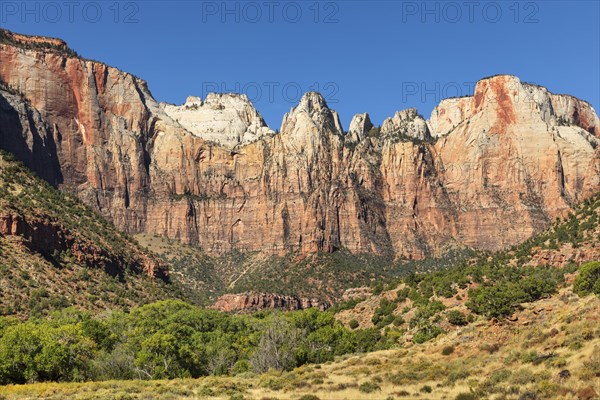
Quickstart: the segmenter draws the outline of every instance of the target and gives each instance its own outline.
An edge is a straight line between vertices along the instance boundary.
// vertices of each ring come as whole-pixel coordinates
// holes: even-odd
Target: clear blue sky
[[[237,2],[209,1],[80,1],[67,5],[64,1],[32,2],[1,0],[0,5],[0,26],[22,33],[61,37],[83,56],[108,63],[145,79],[157,100],[180,104],[189,95],[205,96],[208,91],[242,91],[248,94],[271,127],[279,128],[282,117],[299,99],[299,91],[319,90],[323,93],[331,107],[339,111],[345,129],[354,113],[369,112],[376,125],[399,109],[414,107],[427,117],[441,97],[471,94],[472,83],[483,77],[501,73],[515,74],[525,81],[542,85],[557,93],[568,93],[589,101],[598,112],[600,105],[600,9],[598,1],[466,2],[376,1],[249,1]]]

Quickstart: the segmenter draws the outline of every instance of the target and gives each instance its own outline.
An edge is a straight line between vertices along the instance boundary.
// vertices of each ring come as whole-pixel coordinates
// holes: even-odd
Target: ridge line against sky
[[[400,109],[415,108],[427,118],[442,98],[471,95],[475,82],[484,77],[499,74],[515,75],[523,81],[541,85],[553,93],[569,94],[590,102],[598,113],[600,106],[600,1],[427,1],[194,1],[18,1],[3,0],[0,4],[0,27],[20,33],[61,38],[84,57],[101,61],[146,80],[156,100],[181,105],[189,95],[205,98],[208,92],[240,92],[246,94],[271,127],[279,127],[284,114],[297,104],[303,93],[316,90],[324,96],[329,106],[339,112],[343,126],[347,128],[353,115],[367,111],[377,126]]]

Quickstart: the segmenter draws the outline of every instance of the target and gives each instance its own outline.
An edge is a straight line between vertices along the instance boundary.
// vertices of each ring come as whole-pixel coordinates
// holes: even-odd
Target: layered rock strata
[[[523,241],[569,210],[577,202],[598,191],[600,184],[599,140],[600,122],[590,104],[567,95],[557,95],[507,74],[479,80],[473,96],[442,101],[426,121],[414,110],[404,110],[384,122],[377,136],[367,114],[357,115],[346,134],[338,116],[318,93],[307,93],[283,119],[280,133],[274,135],[244,96],[210,95],[204,100],[190,98],[183,107],[157,104],[143,80],[104,64],[79,58],[60,43],[22,36],[0,31],[0,147],[9,150],[50,183],[75,194],[127,233],[150,232],[200,246],[213,255],[235,250],[276,253],[330,251],[345,248],[353,252],[416,258],[439,253],[456,244],[495,250]]]

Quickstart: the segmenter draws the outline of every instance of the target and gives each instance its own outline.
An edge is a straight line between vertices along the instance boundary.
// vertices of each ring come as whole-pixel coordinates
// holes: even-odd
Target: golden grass
[[[77,383],[49,383],[0,387],[0,394],[6,399],[214,399],[300,400],[303,395],[313,394],[322,400],[455,399],[461,393],[475,392],[477,399],[516,399],[528,392],[535,393],[539,399],[577,399],[577,392],[589,386],[600,393],[600,300],[592,296],[580,300],[566,289],[555,296],[525,306],[517,314],[517,321],[498,324],[480,321],[442,336],[432,342],[421,345],[406,344],[403,348],[341,357],[334,362],[320,365],[306,365],[289,372],[272,372],[258,376],[251,374],[233,377],[209,377],[197,379],[162,381],[120,381]],[[571,377],[561,380],[558,373],[568,369]],[[454,351],[448,355],[441,354],[444,347],[453,347]]]

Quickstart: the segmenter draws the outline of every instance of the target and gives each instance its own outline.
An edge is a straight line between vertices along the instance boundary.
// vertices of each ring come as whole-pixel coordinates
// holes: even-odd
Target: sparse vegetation
[[[372,393],[381,390],[380,386],[375,382],[370,381],[372,382],[365,382],[361,384],[360,384],[358,388],[360,392],[367,393]]]
[[[161,279],[162,273],[159,258],[141,249],[135,240],[117,230],[112,223],[106,221],[73,196],[60,192],[34,175],[8,153],[0,152],[0,211],[17,223],[26,221],[31,230],[21,229],[18,235],[0,236],[0,268],[3,272],[0,276],[0,315],[7,315],[43,317],[52,312],[75,304],[90,310],[108,309],[124,309],[162,299],[181,297],[176,287]],[[155,265],[158,279],[148,277],[143,267]],[[38,237],[33,241],[33,232],[38,232]]]

